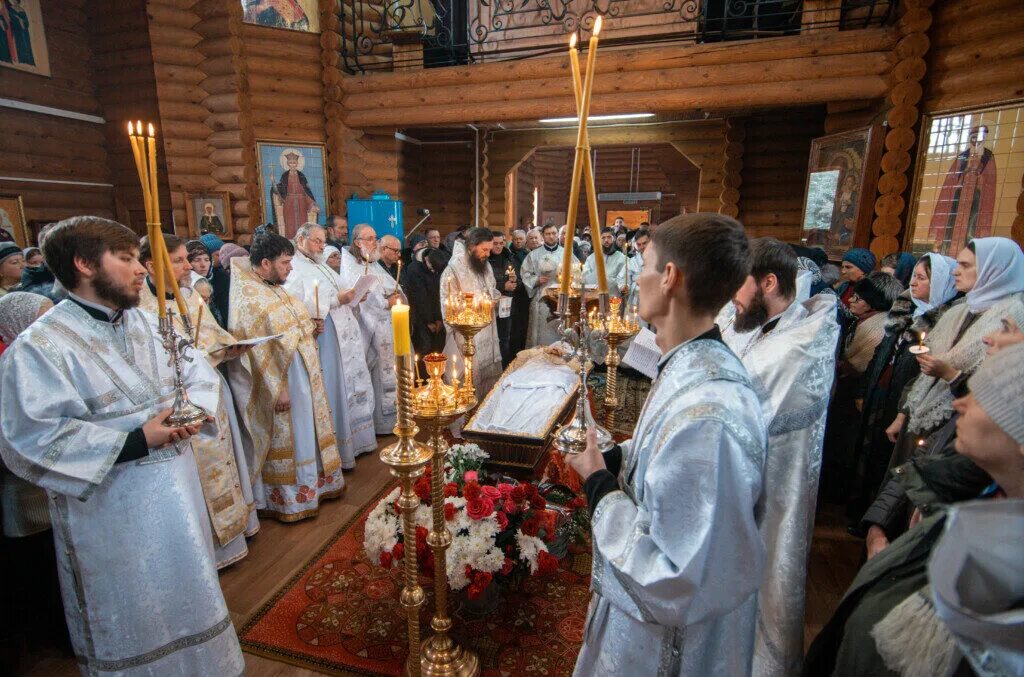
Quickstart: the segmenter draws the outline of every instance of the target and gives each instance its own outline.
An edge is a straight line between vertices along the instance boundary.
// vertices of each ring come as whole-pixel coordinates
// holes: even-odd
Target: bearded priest
[[[358,302],[356,313],[367,349],[366,354],[374,395],[374,427],[377,435],[387,435],[392,433],[396,422],[396,399],[397,387],[390,308],[402,298],[399,284],[378,262],[381,258],[382,249],[386,246],[390,254],[398,240],[389,235],[391,243],[386,245],[383,239],[379,247],[376,234],[372,226],[360,223],[352,229],[352,245],[342,250],[342,258],[340,276],[345,287],[354,289],[359,278],[365,275],[372,275],[375,279],[369,290]]]
[[[520,271],[523,284],[531,299],[530,304],[526,347],[547,346],[560,340],[558,329],[558,321],[544,300],[544,289],[557,280],[558,269],[563,257],[563,249],[559,244],[558,228],[551,223],[542,228],[543,244],[530,252],[524,260]]]
[[[377,449],[373,418],[374,404],[372,383],[366,360],[366,352],[359,324],[348,304],[353,300],[355,290],[345,287],[339,274],[329,267],[322,258],[326,243],[326,230],[318,224],[306,223],[298,229],[295,241],[296,253],[292,261],[292,268],[284,288],[305,304],[313,318],[324,318],[324,333],[317,337],[324,382],[333,415],[333,423],[343,470],[355,468],[355,456]]]
[[[723,313],[735,310],[734,321],[724,320],[723,340],[738,354],[758,388],[767,395],[768,451],[764,474],[764,488],[759,507],[760,527],[767,549],[767,562],[759,593],[759,612],[752,675],[781,677],[799,674],[803,650],[806,565],[812,536],[826,414],[835,371],[835,353],[839,335],[835,295],[817,295],[808,300],[797,298],[798,258],[790,246],[773,238],[759,238],[752,241],[752,271]]]
[[[626,292],[626,268],[628,264],[628,258],[616,247],[614,232],[611,228],[604,228],[601,233],[601,254],[605,259],[605,269],[609,292],[612,297],[622,297]],[[583,268],[583,276],[584,284],[591,285],[597,285],[596,258],[599,252],[595,251],[588,256]]]
[[[592,516],[593,553],[592,600],[575,675],[749,675],[755,632],[757,589],[766,555],[754,514],[760,492],[767,434],[758,396],[742,363],[722,341],[714,316],[743,283],[750,269],[748,241],[741,224],[725,215],[702,213],[674,217],[660,226],[648,248],[639,282],[641,315],[654,326],[663,356],[632,440],[601,455],[591,428],[585,451],[567,460],[583,478]]]
[[[193,453],[193,439],[217,434],[217,422],[209,418],[201,427],[174,427],[166,423],[175,397],[173,370],[153,316],[136,309],[146,270],[138,261],[139,238],[125,226],[99,217],[79,216],[59,222],[48,233],[42,246],[47,265],[69,295],[18,337],[0,360],[0,455],[9,471],[47,490],[66,619],[72,645],[83,675],[236,675],[244,672],[244,662],[216,573],[209,521]],[[220,407],[218,378],[206,361],[189,346],[183,348],[182,377],[191,400],[211,413]]]
[[[440,298],[443,309],[445,299],[451,294],[472,292],[475,299],[490,298],[495,310],[500,294],[497,290],[493,271],[488,261],[491,252],[492,232],[485,228],[473,228],[466,232],[465,240],[456,242],[448,265],[442,273],[440,283]],[[501,376],[502,362],[496,322],[492,321],[473,338],[476,350],[473,366],[473,384],[479,398],[488,393]],[[449,373],[457,369],[460,374],[465,374],[464,354],[464,339],[446,323],[447,335],[444,353],[449,357],[447,368]]]
[[[289,294],[282,286],[290,273],[294,249],[291,242],[271,231],[256,236],[252,243],[249,259],[232,259],[228,329],[240,340],[283,334],[281,338],[255,345],[248,356],[229,365],[229,378],[239,409],[244,412],[246,447],[252,453],[250,467],[257,506],[283,522],[293,522],[317,515],[320,501],[340,495],[345,486],[315,338],[323,331],[323,321],[311,318],[304,304]]]
[[[246,538],[260,531],[246,457],[232,395],[225,378],[215,369],[220,386],[221,404],[216,413],[219,433],[216,437],[193,439],[193,446],[214,535],[215,558],[219,570],[247,556]],[[187,328],[177,311],[173,292],[166,292],[168,313],[173,314],[175,329],[181,337],[195,338],[194,329],[199,324],[200,335],[196,349],[215,368],[223,361],[237,358],[245,352],[245,348],[235,347],[236,340],[217,323],[207,307],[200,318],[201,297],[185,287],[191,279],[191,267],[184,242],[175,236],[165,235],[164,240],[169,253],[170,266],[168,284],[178,283],[191,322]],[[154,315],[159,313],[153,278],[155,269],[149,239],[144,237],[141,243],[139,258],[149,274],[141,291],[139,308]]]

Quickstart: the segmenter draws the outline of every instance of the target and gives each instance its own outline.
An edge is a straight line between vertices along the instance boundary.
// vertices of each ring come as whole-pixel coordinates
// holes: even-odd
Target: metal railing
[[[526,58],[564,50],[567,36],[575,31],[587,38],[598,16],[606,18],[603,45],[633,45],[673,42],[715,42],[792,35],[810,31],[855,29],[883,25],[895,19],[897,0],[819,0],[814,2],[799,0],[340,0],[342,68],[351,73],[407,68],[434,67]],[[422,53],[400,47],[410,44],[422,44]]]

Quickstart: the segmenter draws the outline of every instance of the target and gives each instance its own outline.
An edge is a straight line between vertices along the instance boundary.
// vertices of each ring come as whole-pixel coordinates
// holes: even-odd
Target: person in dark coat
[[[510,360],[515,358],[526,346],[528,329],[530,298],[524,284],[518,283],[513,296],[509,336],[508,349]],[[512,233],[512,240],[509,250],[511,254],[516,280],[521,282],[521,267],[530,250],[526,245],[527,235],[525,231],[517,230]]]
[[[493,272],[497,289],[503,297],[514,297],[516,290],[521,287],[514,263],[515,259],[511,251],[505,247],[505,234],[495,229],[492,233],[492,244],[491,253],[488,260]],[[496,316],[496,323],[503,368],[507,366],[515,356],[510,347],[510,335],[512,319],[510,312],[508,317]]]
[[[450,258],[446,252],[438,249],[428,248],[425,252],[421,261],[413,260],[402,277],[401,285],[410,305],[410,323],[412,343],[417,354],[423,356],[432,352],[443,352],[446,335],[440,301],[440,277]],[[426,374],[421,369],[421,376],[425,378]]]

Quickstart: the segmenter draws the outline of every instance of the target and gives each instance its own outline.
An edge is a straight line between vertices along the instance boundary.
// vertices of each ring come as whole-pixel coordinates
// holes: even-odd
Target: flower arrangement
[[[492,582],[509,583],[527,576],[549,575],[558,569],[558,559],[548,551],[546,541],[555,538],[556,513],[546,509],[546,503],[535,485],[527,483],[491,482],[483,477],[482,466],[488,455],[474,444],[456,445],[450,450],[445,469],[444,514],[453,539],[446,558],[448,581],[453,590],[467,589],[469,599],[479,599]],[[400,491],[397,487],[370,512],[365,526],[364,549],[369,559],[388,569],[399,565],[409,544],[402,532],[400,512],[397,503]],[[421,572],[426,575],[434,575],[433,551],[427,546],[427,537],[432,526],[431,479],[429,470],[417,482],[414,489],[421,502],[415,511],[416,530],[414,543]]]

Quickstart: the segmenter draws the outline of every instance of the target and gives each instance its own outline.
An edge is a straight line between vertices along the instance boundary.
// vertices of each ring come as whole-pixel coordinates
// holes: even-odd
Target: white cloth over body
[[[137,310],[127,310],[118,325],[96,320],[72,301],[63,301],[27,329],[6,352],[0,365],[0,452],[8,469],[48,490],[65,612],[72,643],[84,675],[239,675],[245,665],[214,567],[211,530],[191,444],[184,441],[138,461],[114,464],[130,432],[173,403],[174,376],[158,335],[155,318]],[[202,355],[187,347],[182,364],[190,399],[209,411],[216,411],[220,389],[218,378]],[[216,435],[208,423],[199,435]]]
[[[840,329],[836,320],[836,296],[820,294],[802,303],[794,302],[782,313],[774,329],[764,335],[760,327],[740,335],[730,327],[723,332],[723,340],[739,355],[757,389],[765,396],[769,438],[762,496],[758,506],[760,528],[767,550],[767,561],[759,592],[758,622],[752,675],[799,675],[803,653],[806,565],[811,543],[828,403],[835,371],[835,347]]]
[[[287,387],[291,402],[290,413],[296,481],[292,483],[273,483],[265,480],[259,475],[254,482],[254,492],[257,508],[272,511],[280,521],[288,522],[297,521],[315,515],[318,511],[320,502],[341,495],[345,482],[341,472],[325,473],[318,450],[313,410],[313,393],[307,370],[301,355],[297,351],[291,360],[287,373]]]
[[[621,251],[615,251],[610,255],[605,255],[605,273],[610,297],[621,297],[621,291],[625,286],[626,268],[629,260]],[[597,273],[595,257],[595,253],[590,253],[583,267],[583,280],[585,285],[597,285]]]
[[[557,282],[557,273],[563,257],[563,249],[560,245],[553,251],[549,251],[542,245],[528,254],[521,265],[520,276],[527,292],[531,299],[530,304],[526,347],[547,346],[560,340],[558,329],[558,319],[551,312],[544,300],[544,288]],[[549,278],[545,284],[540,282],[540,277]]]
[[[766,555],[755,519],[755,507],[760,494],[767,433],[759,399],[739,359],[722,342],[700,339],[682,345],[667,353],[643,409],[632,440],[624,443],[618,490],[606,495],[597,505],[592,518],[594,557],[592,580],[593,598],[575,671],[577,675],[748,675],[754,643],[757,589]]]
[[[294,296],[304,302],[312,317],[324,318],[324,333],[317,338],[325,387],[331,407],[338,448],[344,469],[354,469],[356,456],[377,449],[373,419],[374,405],[372,382],[366,360],[366,350],[359,324],[351,308],[338,302],[337,294],[346,289],[340,275],[324,264],[316,262],[298,250],[292,261],[293,267],[284,286]]]
[[[537,356],[510,373],[498,382],[496,390],[474,418],[473,424],[476,431],[515,435],[544,436],[546,424],[554,412],[562,411],[566,399],[576,386],[578,375],[568,364],[555,364],[545,356]]]
[[[365,300],[359,303],[355,312],[361,327],[366,350],[366,357],[374,394],[374,405],[373,418],[376,435],[392,434],[396,420],[397,379],[394,367],[395,361],[390,311],[386,297],[398,289],[398,285],[383,268],[375,263],[367,265],[360,261],[346,248],[342,251],[341,276],[343,285],[347,288],[352,288],[363,274],[370,274],[377,277],[377,282],[370,290]]]
[[[457,242],[451,260],[441,275],[440,284],[440,299],[442,307],[450,289],[453,293],[473,292],[476,298],[490,298],[494,303],[494,310],[501,295],[497,290],[492,268],[486,262],[482,274],[472,270],[466,258],[467,252],[461,242]],[[502,364],[496,322],[492,312],[492,321],[474,337],[475,353],[473,364],[473,384],[479,397],[483,397],[494,385],[501,376]],[[464,339],[445,320],[447,334],[444,352],[449,357],[445,371],[450,377],[456,367],[461,375],[465,375],[464,352]]]

